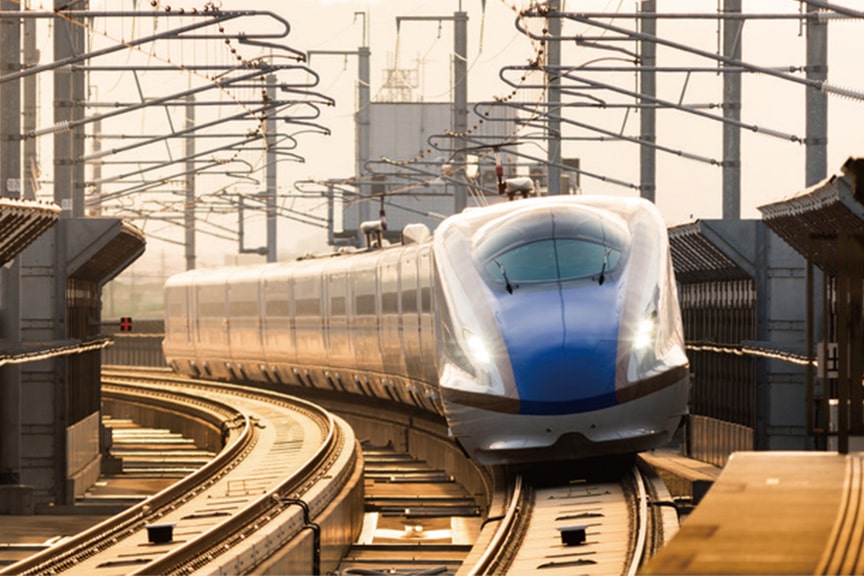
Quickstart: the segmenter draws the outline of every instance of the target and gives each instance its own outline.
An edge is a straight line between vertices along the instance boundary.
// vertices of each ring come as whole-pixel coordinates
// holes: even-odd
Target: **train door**
[[[382,372],[382,359],[379,344],[380,302],[378,295],[377,266],[378,253],[373,253],[368,256],[364,256],[362,261],[356,261],[351,274],[352,291],[354,300],[351,319],[352,346],[355,354],[354,363],[358,370],[377,372]]]
[[[199,352],[202,363],[202,369],[206,376],[228,377],[224,364],[229,352],[229,329],[227,303],[227,273],[213,276],[196,284],[196,296],[198,308],[199,334]]]
[[[350,336],[348,332],[348,318],[350,302],[349,285],[346,272],[341,269],[337,269],[327,274],[327,297],[328,301],[327,320],[327,350],[330,361],[329,365],[341,367],[351,367],[353,363],[353,356]],[[330,265],[336,265],[342,268],[341,263],[336,264],[331,261]]]
[[[437,338],[434,312],[433,307],[434,279],[434,269],[431,245],[420,246],[418,253],[418,274],[420,322],[419,332],[420,336],[421,362],[424,374],[423,380],[431,384],[437,384],[436,358],[437,352],[436,346]]]
[[[384,372],[393,375],[405,375],[405,370],[402,354],[400,309],[399,260],[403,249],[390,249],[382,253],[379,259],[378,268],[379,285],[381,294],[381,349]]]
[[[194,315],[190,309],[191,301],[191,296],[194,292],[194,280],[177,282],[169,280],[165,285],[164,296],[165,322],[165,335],[163,348],[166,352],[166,358],[176,370],[187,371],[189,366],[195,365],[195,355],[196,337]]]
[[[263,346],[261,336],[260,315],[260,269],[240,269],[229,276],[227,284],[228,296],[229,340],[230,356],[234,373],[242,379],[249,379],[263,358]]]
[[[292,270],[288,268],[277,267],[268,269],[264,274],[262,279],[264,306],[264,314],[262,327],[266,360],[271,366],[277,366],[284,380],[284,374],[290,373],[289,365],[296,363],[296,345],[293,327],[294,323],[292,310],[293,278]]]
[[[408,247],[403,251],[400,263],[400,284],[403,354],[408,375],[414,379],[422,379],[423,375],[420,345],[420,325],[417,259],[417,251],[415,247]]]
[[[297,348],[297,359],[299,365],[321,365],[326,358],[326,350],[324,349],[323,334],[322,277],[322,262],[310,261],[297,269],[294,278],[294,300],[295,328]]]

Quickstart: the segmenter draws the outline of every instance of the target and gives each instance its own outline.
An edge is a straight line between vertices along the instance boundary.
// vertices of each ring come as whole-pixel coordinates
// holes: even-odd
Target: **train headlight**
[[[633,349],[637,351],[642,351],[650,347],[654,342],[657,325],[657,318],[656,313],[652,313],[642,318],[637,324],[632,343]]]
[[[486,345],[483,340],[468,329],[463,329],[463,336],[466,348],[471,360],[478,364],[488,364],[491,360],[491,355]]]

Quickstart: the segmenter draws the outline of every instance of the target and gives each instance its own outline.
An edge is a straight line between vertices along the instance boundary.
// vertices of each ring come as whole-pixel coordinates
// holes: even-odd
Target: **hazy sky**
[[[371,53],[372,95],[381,97],[385,68],[418,68],[421,84],[416,91],[417,100],[449,101],[453,37],[451,22],[405,22],[397,36],[395,16],[449,16],[461,6],[469,15],[469,101],[487,100],[507,95],[510,89],[497,78],[502,66],[526,64],[536,49],[514,26],[513,0],[486,0],[484,11],[480,0],[331,0],[249,1],[222,0],[215,3],[226,10],[252,8],[277,12],[290,22],[292,30],[287,43],[299,50],[354,50],[363,40],[361,11],[366,15]],[[318,90],[336,99],[335,107],[323,109],[319,122],[332,130],[331,136],[304,134],[296,151],[306,161],[280,163],[278,193],[291,195],[295,180],[350,177],[354,171],[354,122],[357,76],[356,58],[337,56],[314,56],[310,66],[321,76]],[[759,218],[757,206],[798,193],[804,186],[804,145],[757,134],[742,132],[742,218]],[[721,168],[657,152],[657,204],[669,224],[721,216]],[[750,74],[743,78],[742,121],[804,137],[804,87],[779,80]],[[764,66],[804,66],[806,44],[798,20],[778,22],[747,21],[742,41],[744,60]],[[722,124],[673,111],[658,111],[658,144],[709,158],[722,159]],[[836,173],[849,155],[864,155],[864,103],[829,96],[828,174]],[[639,153],[636,145],[617,142],[564,142],[563,157],[580,157],[583,169],[639,185]],[[864,22],[842,21],[829,23],[829,83],[864,92],[859,63],[864,41]],[[658,97],[676,102],[718,104],[722,101],[722,78],[714,73],[686,75],[679,73],[658,76]],[[660,21],[658,35],[711,52],[717,51],[718,33],[716,21]],[[639,117],[622,109],[578,108],[565,113],[575,120],[631,135],[639,135]],[[288,258],[309,247],[323,249],[324,231],[283,220],[279,224],[280,256]],[[568,0],[564,10],[623,12],[639,10],[634,0]],[[617,54],[569,44],[562,45],[562,62],[576,66]],[[658,66],[717,66],[712,60],[659,47]],[[171,52],[172,61],[218,62],[226,59],[226,49],[182,47],[182,53]],[[794,0],[744,0],[744,11],[797,13],[800,4]],[[716,0],[658,0],[659,11],[717,11]],[[635,190],[583,177],[582,193],[636,195]],[[133,87],[128,76],[112,84],[103,78],[98,82],[100,99],[119,99]],[[182,267],[182,247],[151,241],[149,260],[157,259],[160,251],[165,249],[171,266]],[[236,244],[199,235],[201,253],[219,254],[234,251]],[[597,75],[591,77],[635,91],[637,85],[634,73]],[[166,82],[163,77],[146,79],[142,85],[147,97],[155,97]],[[128,128],[152,128],[165,119],[150,112]],[[166,25],[148,21],[124,28],[124,37]],[[146,231],[181,238],[180,230],[149,222]],[[566,34],[602,34],[601,30],[567,22]],[[295,201],[294,208],[321,213],[322,201]],[[248,223],[260,242],[263,218],[250,215]],[[172,9],[202,7],[202,2],[170,2]],[[111,9],[131,8],[133,0],[111,1]],[[261,52],[256,47],[238,47],[247,58]],[[180,71],[170,82],[193,84]],[[214,182],[202,180],[198,194],[206,194]],[[521,101],[536,100],[537,92],[518,94]],[[585,135],[576,128],[566,128],[565,135]],[[149,2],[138,1],[138,9],[150,10]],[[43,175],[50,179],[50,166],[43,165]],[[605,96],[609,101],[622,102],[622,97]],[[853,0],[843,0],[837,4],[855,6]],[[538,144],[533,153],[546,156]],[[235,225],[236,219],[224,222],[227,228]],[[229,103],[220,113],[232,113]],[[125,54],[120,60],[141,57]],[[406,159],[418,151],[405,151]],[[632,20],[620,24],[632,28]]]

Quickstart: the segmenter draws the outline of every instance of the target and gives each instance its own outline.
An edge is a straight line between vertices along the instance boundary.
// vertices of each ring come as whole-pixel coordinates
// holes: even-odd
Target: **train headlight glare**
[[[480,364],[488,364],[492,359],[487,347],[480,337],[476,335],[468,329],[463,329],[463,335],[467,351],[473,361]]]
[[[646,317],[639,321],[633,339],[633,348],[639,351],[643,350],[652,345],[656,327],[656,318],[653,316]]]

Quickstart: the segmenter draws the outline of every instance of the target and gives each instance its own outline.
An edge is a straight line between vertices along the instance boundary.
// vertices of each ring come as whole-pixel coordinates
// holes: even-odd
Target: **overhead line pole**
[[[550,0],[549,5],[549,14],[547,18],[547,27],[549,31],[549,39],[546,43],[547,55],[546,78],[548,87],[547,92],[547,191],[547,195],[557,195],[561,194],[561,142],[561,42],[556,39],[561,35],[560,0]]]
[[[640,196],[652,202],[656,201],[656,129],[656,112],[654,107],[645,106],[640,109],[640,139],[649,145],[640,145]],[[641,104],[653,103],[656,97],[656,73],[653,69],[656,65],[656,44],[648,38],[657,36],[656,19],[648,17],[640,20],[641,30],[645,36],[639,42],[640,49],[639,74],[641,94],[639,100]],[[640,5],[640,12],[647,14],[656,13],[656,0],[643,0]]]
[[[461,1],[459,10],[454,15],[454,46],[453,69],[454,111],[454,130],[457,135],[457,150],[454,160],[456,164],[460,169],[457,173],[460,184],[456,185],[454,196],[454,213],[461,213],[467,205],[467,187],[465,169],[465,143],[464,136],[467,131],[467,26],[468,16],[466,12],[461,11]]]
[[[371,137],[371,123],[370,116],[371,94],[370,61],[370,50],[367,40],[365,14],[364,12],[364,39],[363,46],[358,47],[358,107],[356,124],[357,136],[357,165],[355,169],[355,174],[360,181],[359,186],[361,197],[368,199],[371,195],[371,187],[368,181],[362,177],[363,168],[370,157]],[[369,202],[361,202],[358,208],[359,215],[361,223],[371,219]]]
[[[23,194],[26,199],[35,200],[37,192],[39,188],[38,175],[39,170],[37,144],[33,139],[24,141],[23,148]],[[38,99],[36,75],[23,78],[23,114],[21,127],[23,132],[35,130],[37,122],[37,103]],[[38,64],[39,52],[37,48],[36,21],[28,18],[23,18],[23,27],[24,65],[29,68]]]
[[[809,187],[824,179],[827,172],[827,95],[812,87],[807,87],[806,96],[805,185]],[[806,78],[819,83],[827,81],[827,23],[814,17],[806,20],[807,50]],[[818,12],[820,8],[817,4],[807,3],[807,14]]]
[[[275,112],[272,108],[267,111],[265,123],[266,153],[266,211],[267,233],[267,262],[277,262],[277,221],[276,214],[277,182],[276,133],[276,121]],[[267,78],[267,99],[272,100],[276,98],[276,75],[270,74]]]
[[[723,123],[722,210],[723,220],[740,220],[741,182],[740,130],[739,125],[741,116],[741,72],[736,69],[723,71],[723,89],[724,97],[723,106],[724,118],[729,121]],[[743,21],[738,19],[725,19],[723,23],[723,54],[725,58],[723,68],[729,63],[741,62],[742,57],[742,43]],[[724,0],[723,11],[727,14],[739,14],[741,10],[741,0]]]
[[[184,239],[186,270],[194,270],[196,266],[196,225],[195,212],[196,198],[195,193],[196,173],[194,164],[195,152],[195,138],[186,138],[185,143],[185,152],[186,156],[185,167],[186,174],[185,183],[184,224]],[[184,131],[191,132],[195,130],[195,98],[193,94],[188,94],[185,98],[190,105],[186,108]]]

